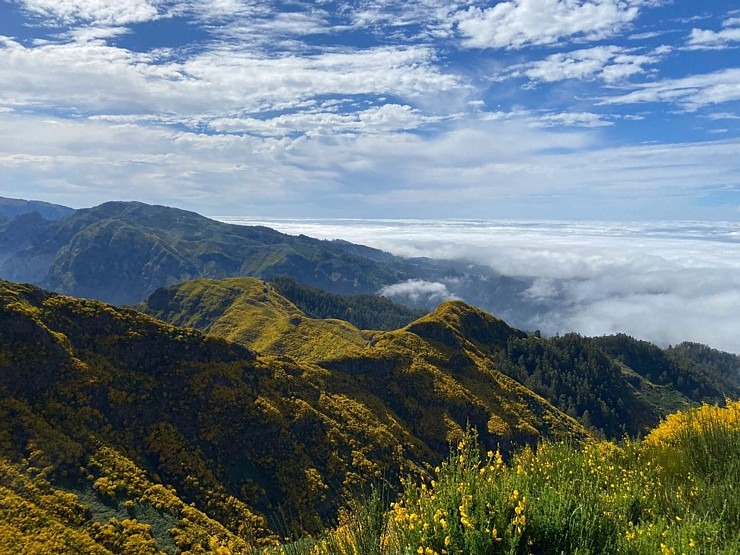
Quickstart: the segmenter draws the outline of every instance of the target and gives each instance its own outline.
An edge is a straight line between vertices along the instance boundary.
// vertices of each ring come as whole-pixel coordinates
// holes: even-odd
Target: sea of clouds
[[[655,222],[645,223],[480,221],[458,220],[267,219],[245,218],[218,218],[224,221],[248,225],[265,225],[289,234],[302,234],[323,239],[342,239],[382,249],[397,255],[466,260],[486,265],[504,275],[532,279],[534,284],[521,294],[528,300],[549,308],[529,318],[524,327],[552,334],[573,331],[588,335],[600,335],[622,332],[666,346],[684,341],[695,341],[740,354],[740,224],[725,222]],[[425,282],[405,282],[394,287],[410,295],[434,293],[442,300],[449,296],[444,284]]]

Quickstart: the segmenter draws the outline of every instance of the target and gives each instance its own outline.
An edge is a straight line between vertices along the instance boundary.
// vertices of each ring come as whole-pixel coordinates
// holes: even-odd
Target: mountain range
[[[214,278],[249,276],[265,279],[278,276],[289,276],[301,283],[339,294],[374,294],[384,287],[412,280],[446,283],[450,295],[499,314],[514,323],[523,322],[541,307],[521,294],[531,285],[530,281],[502,276],[485,267],[462,262],[418,258],[408,259],[394,256],[380,250],[338,240],[330,241],[287,235],[265,227],[232,225],[218,222],[184,210],[135,202],[109,202],[92,208],[77,210],[62,219],[52,221],[31,210],[0,222],[0,279],[31,283],[57,292],[119,304],[134,304],[145,299],[158,288],[201,277]],[[428,310],[436,306],[440,298],[398,296],[400,302]]]
[[[381,251],[343,242],[286,236],[270,229],[224,225],[190,212],[135,203],[109,203],[52,221],[35,211],[15,215],[0,222],[4,272],[30,277],[54,290],[0,280],[0,544],[11,552],[96,553],[212,553],[227,545],[230,553],[250,553],[283,537],[317,532],[341,517],[342,507],[377,483],[394,492],[404,478],[427,479],[469,428],[475,428],[480,447],[509,457],[515,450],[550,438],[579,444],[600,436],[615,440],[643,435],[670,412],[703,403],[740,397],[740,357],[690,342],[666,349],[623,335],[593,338],[572,334],[548,338],[516,329],[501,319],[460,300],[445,301],[427,313],[398,305],[369,293],[388,282],[463,271],[443,261],[399,259]],[[502,278],[491,290],[515,290],[523,284]],[[67,294],[114,299],[136,306],[124,307]],[[262,275],[270,281],[229,273]]]
[[[4,427],[0,449],[5,461],[20,473],[43,474],[45,488],[72,493],[90,502],[92,516],[131,517],[150,523],[181,519],[186,506],[193,503],[199,519],[214,518],[232,541],[268,540],[275,528],[269,518],[280,514],[290,529],[316,530],[322,521],[335,515],[341,501],[377,479],[397,484],[400,475],[425,473],[445,456],[448,445],[470,425],[478,427],[482,444],[507,451],[514,445],[535,442],[539,437],[587,438],[586,429],[522,385],[497,371],[491,361],[464,335],[467,325],[483,336],[503,340],[516,332],[499,320],[461,303],[449,303],[405,328],[390,332],[361,331],[339,320],[310,320],[264,282],[244,277],[240,283],[214,281],[199,285],[238,292],[247,303],[240,318],[265,332],[249,341],[245,330],[234,330],[239,343],[185,327],[176,327],[133,310],[47,292],[29,285],[0,284],[0,412]],[[264,353],[256,353],[247,344],[263,346]],[[290,327],[303,328],[292,341]],[[156,491],[169,498],[157,504]],[[176,544],[184,550],[192,538]],[[224,318],[234,317],[233,311],[224,310]]]
[[[0,220],[28,213],[35,212],[47,220],[58,220],[72,214],[75,210],[69,207],[64,206],[41,201],[8,198],[6,197],[0,197]]]
[[[656,383],[647,378],[651,369],[627,367],[657,348],[628,339],[629,357],[608,341],[575,336],[553,339],[530,336],[463,302],[451,301],[396,331],[360,330],[342,320],[309,318],[269,284],[251,277],[220,280],[200,279],[159,291],[140,307],[161,320],[131,309],[56,294],[28,285],[0,283],[0,417],[5,424],[0,440],[1,469],[6,497],[24,505],[22,524],[0,509],[0,534],[20,534],[19,529],[37,532],[39,514],[70,545],[106,545],[105,533],[123,542],[136,533],[158,549],[198,552],[214,537],[247,554],[255,543],[271,543],[278,533],[316,531],[335,517],[343,502],[378,480],[393,487],[403,475],[423,476],[444,458],[449,445],[474,426],[483,448],[509,453],[513,448],[551,437],[581,442],[594,434],[646,430],[674,405],[687,406],[693,399],[670,385],[674,382],[699,384],[703,401],[738,394],[737,388],[720,391],[711,384],[728,382],[711,364],[682,368],[685,373],[674,377],[667,367]],[[527,360],[541,361],[532,374],[553,403],[513,378],[519,370],[528,371]],[[590,407],[577,415],[588,427],[554,406],[570,392],[567,402]],[[543,369],[557,361],[559,380]],[[132,521],[146,527],[145,532],[131,532]]]

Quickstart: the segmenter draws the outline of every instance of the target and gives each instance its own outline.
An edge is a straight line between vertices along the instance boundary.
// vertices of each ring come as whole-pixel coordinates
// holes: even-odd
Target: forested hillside
[[[738,358],[725,353],[724,366],[693,362],[685,356],[678,362],[675,350],[663,350],[652,344],[622,335],[598,338],[569,334],[562,337],[546,338],[521,332],[490,316],[459,303],[445,303],[438,310],[409,324],[402,330],[441,346],[464,346],[498,371],[510,376],[586,426],[610,438],[620,438],[626,434],[636,437],[658,423],[661,416],[702,401],[723,403],[726,397],[736,398],[740,392],[724,375],[732,372],[732,361],[738,362]],[[368,342],[375,344],[402,337],[401,331],[388,334],[358,330],[337,319],[310,319],[277,292],[275,286],[247,278],[223,280],[197,280],[157,291],[141,308],[148,313],[176,325],[195,327],[213,336],[227,338],[263,352],[285,354],[327,367],[343,364],[360,366],[367,363],[362,346]],[[343,312],[346,305],[341,302],[326,303],[326,314],[331,315],[331,307]],[[323,297],[314,294],[306,304]]]
[[[58,221],[50,221],[29,213],[0,222],[0,278],[34,284],[62,293],[120,304],[134,304],[143,300],[158,288],[200,277],[219,278],[242,276],[265,278],[288,276],[303,284],[340,294],[375,294],[384,286],[415,279],[436,281],[447,280],[471,294],[471,300],[498,303],[513,311],[522,301],[517,294],[529,287],[525,282],[500,276],[489,269],[477,267],[472,270],[466,264],[426,259],[405,259],[374,249],[342,241],[324,241],[302,236],[290,236],[265,227],[230,225],[179,209],[133,202],[109,202],[92,208],[79,210]]]
[[[209,552],[222,543],[235,553],[249,553],[252,545],[271,542],[278,530],[317,531],[346,500],[380,479],[392,487],[405,475],[422,476],[445,457],[449,443],[461,437],[468,422],[479,427],[483,446],[506,450],[547,437],[579,440],[588,437],[584,428],[500,372],[449,323],[470,318],[486,335],[509,334],[507,326],[461,303],[451,303],[413,328],[367,337],[347,323],[328,321],[327,326],[341,326],[364,343],[349,345],[320,366],[301,356],[262,355],[237,343],[167,324],[134,311],[46,292],[31,286],[0,283],[0,418],[4,505],[0,506],[2,533],[17,545],[34,543],[54,553],[101,552],[126,553],[163,551]],[[301,312],[286,300],[274,299],[275,312],[282,306],[288,319]],[[252,279],[255,294],[270,286]]]

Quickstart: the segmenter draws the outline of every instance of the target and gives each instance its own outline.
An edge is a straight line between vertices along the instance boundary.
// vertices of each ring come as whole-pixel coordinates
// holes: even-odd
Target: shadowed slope
[[[108,202],[96,207],[80,210],[57,222],[46,222],[44,232],[23,249],[8,247],[5,253],[9,263],[0,267],[0,275],[8,279],[36,283],[59,292],[126,304],[133,304],[145,298],[158,288],[198,277],[220,278],[239,275],[263,277],[290,275],[305,283],[342,293],[374,292],[384,285],[411,277],[406,272],[411,266],[381,251],[337,241],[321,241],[303,236],[293,237],[264,227],[229,225],[183,210],[134,202]]]

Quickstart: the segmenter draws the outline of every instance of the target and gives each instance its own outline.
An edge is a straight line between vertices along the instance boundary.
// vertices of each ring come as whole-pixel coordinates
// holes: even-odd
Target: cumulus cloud
[[[385,249],[400,255],[470,260],[486,265],[505,275],[525,277],[533,280],[531,287],[522,294],[521,302],[535,314],[513,322],[526,329],[539,329],[550,334],[577,331],[591,336],[623,332],[664,345],[689,340],[740,353],[740,235],[735,224],[683,222],[647,223],[554,222],[533,223],[449,220],[443,221],[388,220],[381,222],[368,220],[340,221],[258,220],[262,223],[290,233],[301,233],[327,238],[342,238]],[[433,284],[417,281],[391,286],[403,294],[437,292],[441,298],[455,291],[454,284]]]
[[[360,116],[340,116],[326,107],[315,113],[250,121],[212,118],[226,132],[232,125],[235,133],[210,134],[181,128],[179,117],[169,120],[159,115],[109,115],[70,119],[41,115],[32,117],[20,109],[0,112],[0,164],[5,192],[31,182],[42,184],[59,175],[95,193],[84,202],[114,198],[136,198],[214,213],[235,213],[241,199],[249,198],[250,212],[263,214],[284,206],[283,213],[328,213],[340,206],[345,215],[416,213],[471,217],[505,216],[511,213],[511,203],[520,202],[535,210],[537,197],[551,203],[554,195],[571,195],[576,201],[561,201],[560,217],[575,217],[578,203],[584,199],[613,210],[620,200],[648,204],[654,215],[681,195],[689,198],[708,185],[733,187],[738,139],[700,143],[599,148],[591,134],[610,119],[587,113],[528,114],[520,118],[437,122],[399,105],[384,109],[365,109]],[[58,198],[54,189],[43,185],[40,194],[57,202],[79,205],[80,198]],[[404,127],[430,126],[430,135],[406,133]],[[344,125],[344,132],[328,132],[331,124]],[[28,193],[20,187],[18,197]]]
[[[419,279],[411,279],[384,287],[377,293],[383,296],[395,299],[408,300],[415,304],[419,304],[438,303],[447,300],[459,299],[458,297],[449,291],[446,284],[439,282],[431,282]]]
[[[548,83],[571,79],[591,80],[598,79],[608,83],[612,83],[623,80],[631,76],[646,72],[644,66],[658,63],[667,50],[657,49],[645,54],[635,54],[633,50],[615,46],[598,46],[591,48],[553,54],[544,59],[513,67],[506,76],[513,77],[524,76],[534,83]]]
[[[152,20],[160,16],[156,0],[128,0],[124,1],[116,0],[15,0],[26,12],[46,20],[53,24],[73,24],[83,22],[87,23],[111,25],[124,25]]]
[[[117,114],[125,113],[176,115],[181,123],[192,123],[194,128],[211,119],[238,117],[242,114],[299,108],[321,96],[388,95],[420,101],[465,87],[456,76],[440,72],[432,63],[433,52],[425,47],[390,48],[380,47],[357,51],[335,51],[307,56],[285,55],[268,58],[226,46],[211,49],[182,61],[171,59],[167,52],[138,53],[97,42],[51,44],[35,47],[27,47],[7,37],[0,44],[0,93],[15,105],[54,106],[56,110]],[[392,105],[377,115],[389,114],[396,109]]]
[[[694,50],[718,50],[730,47],[735,43],[740,42],[740,17],[731,17],[724,21],[721,30],[717,31],[695,28],[693,28],[688,39],[687,48]]]
[[[462,45],[469,48],[499,48],[516,49],[531,45],[542,45],[555,44],[566,38],[581,36],[589,40],[600,39],[611,36],[639,16],[641,1],[601,0],[588,1],[556,0],[513,0],[499,3],[489,8],[471,7],[457,15],[458,29],[463,37]]]
[[[689,110],[726,103],[738,99],[739,70],[730,68],[705,75],[667,80],[690,54],[673,44],[674,64],[653,67],[667,57],[668,47],[625,45],[623,32],[660,30],[683,41],[693,23],[681,34],[638,17],[661,0],[515,0],[479,2],[377,0],[349,3],[264,0],[133,0],[128,2],[101,0],[13,0],[0,37],[0,181],[3,191],[76,205],[114,198],[135,198],[212,212],[216,206],[272,214],[323,213],[448,215],[482,217],[549,203],[551,217],[574,216],[581,199],[590,198],[589,212],[601,210],[606,198],[627,208],[651,205],[650,218],[681,198],[701,198],[705,189],[737,185],[737,139],[728,121],[724,141],[706,142],[707,109],[693,126]],[[671,144],[663,144],[662,123],[665,114],[682,120]],[[649,101],[684,107],[682,114],[645,106]],[[60,197],[64,191],[85,192],[86,197]],[[729,13],[723,30],[738,26]],[[646,140],[644,144],[620,148],[629,140]],[[527,79],[524,89],[508,75]],[[497,52],[470,51],[489,46]]]

